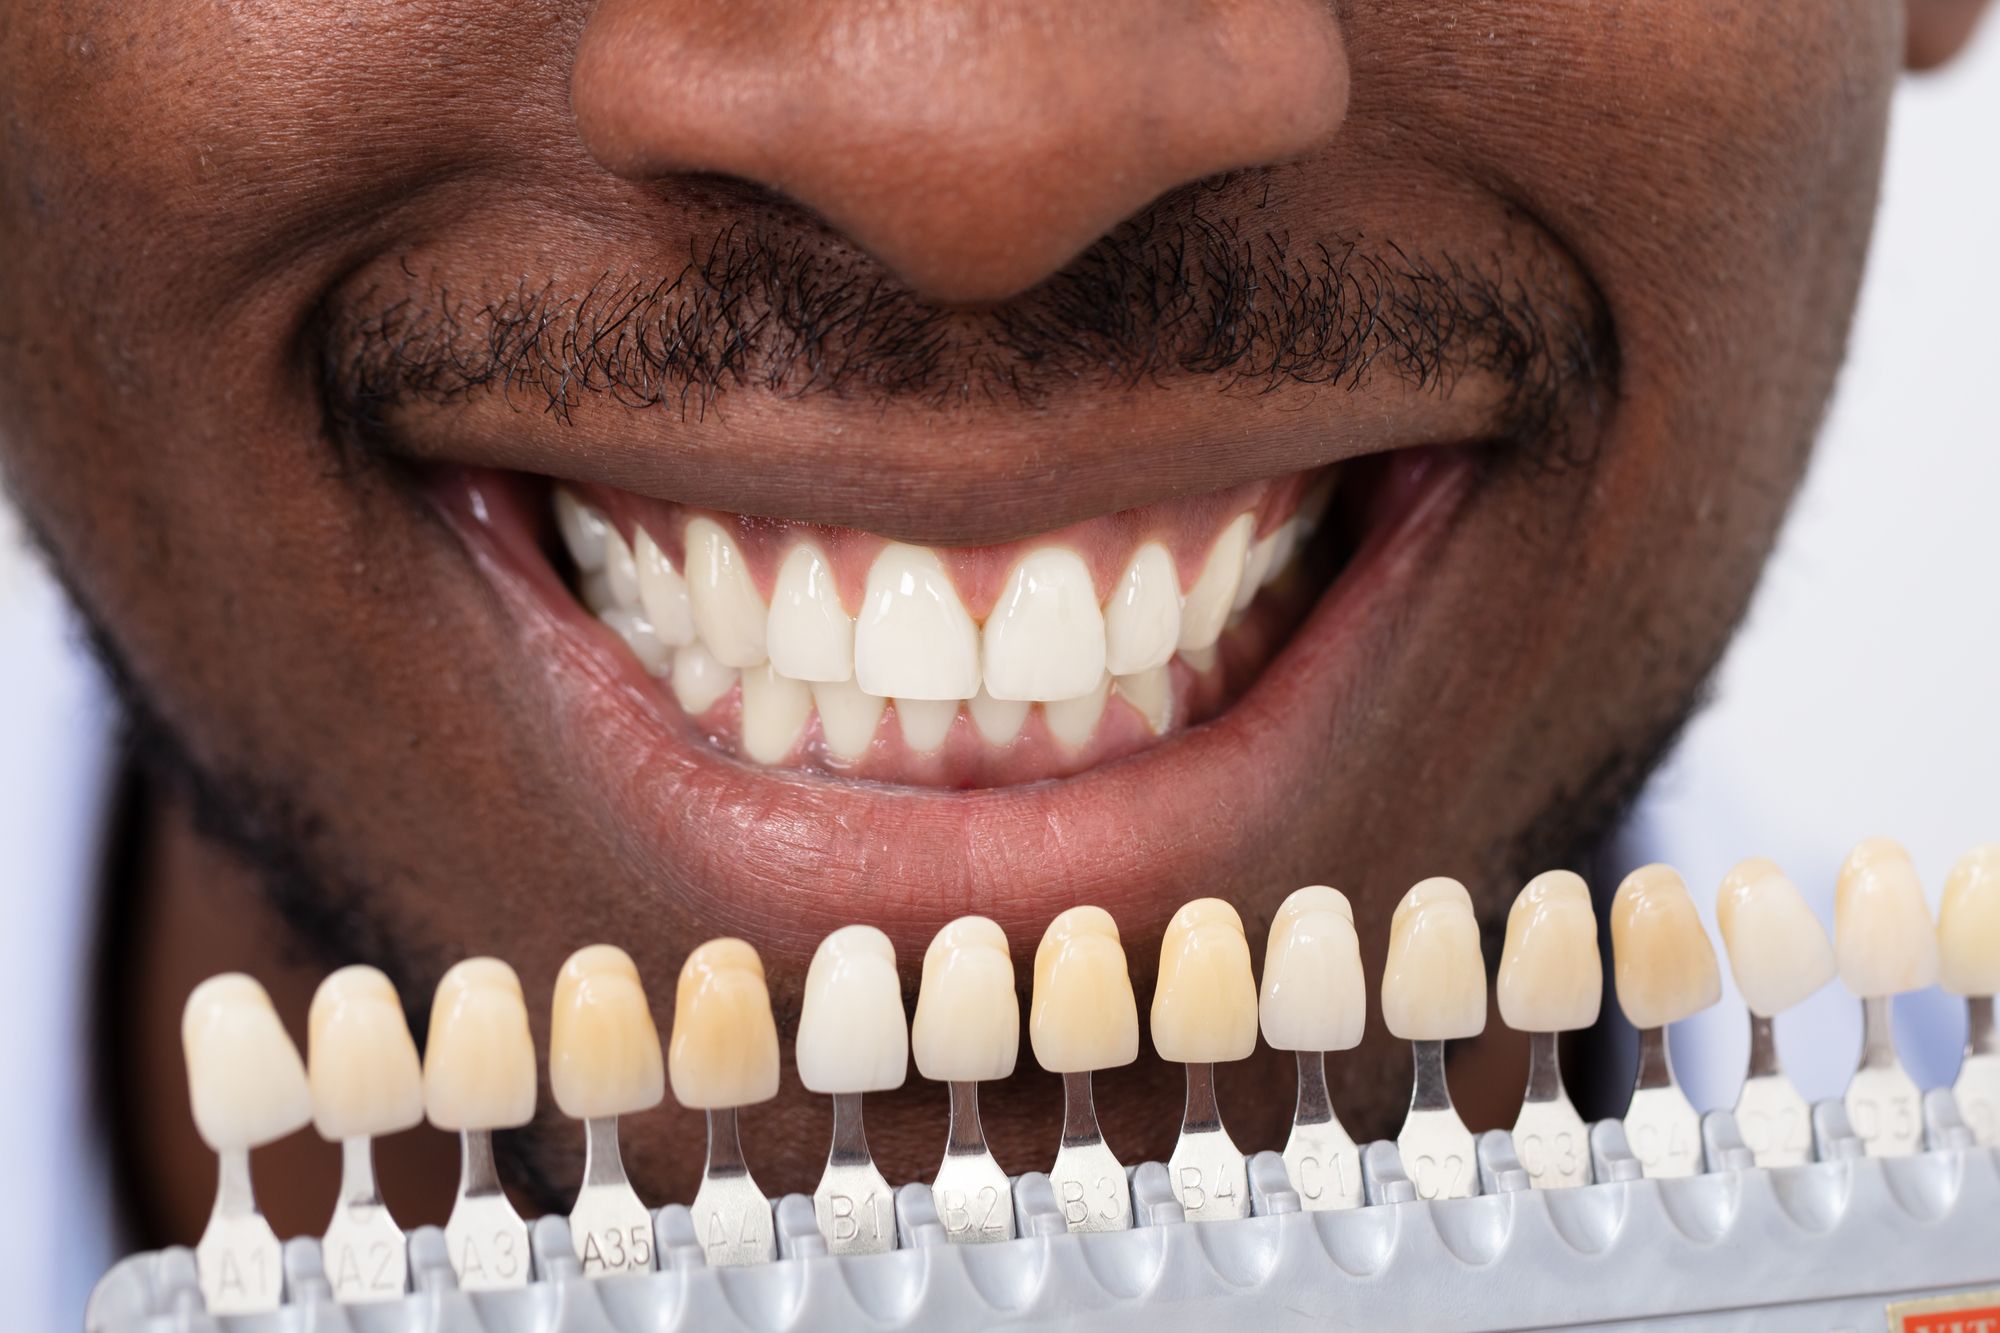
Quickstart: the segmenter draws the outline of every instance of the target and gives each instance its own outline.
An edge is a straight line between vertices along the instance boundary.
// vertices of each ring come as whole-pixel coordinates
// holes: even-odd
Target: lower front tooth
[[[673,651],[657,637],[648,621],[642,615],[623,609],[613,609],[600,613],[599,620],[619,636],[649,674],[657,676],[667,673]]]
[[[852,680],[837,682],[815,682],[809,688],[820,719],[822,736],[828,750],[838,758],[851,761],[861,759],[870,749],[887,701],[863,691]]]
[[[1043,704],[1044,715],[1051,736],[1060,743],[1073,749],[1083,746],[1096,730],[1107,701],[1111,678],[1103,675],[1091,692],[1080,697]]]
[[[1115,677],[1114,688],[1144,719],[1150,731],[1156,736],[1164,734],[1172,723],[1173,703],[1170,672],[1163,666],[1132,675]]]
[[[788,757],[795,747],[812,712],[812,696],[807,684],[778,674],[768,664],[746,670],[742,676],[740,731],[744,754],[760,764],[776,764]]]
[[[720,663],[701,641],[697,641],[674,651],[670,683],[678,704],[689,716],[697,716],[705,712],[728,693],[738,680],[738,670]]]
[[[982,688],[979,694],[967,702],[966,709],[983,740],[990,745],[1003,746],[1011,743],[1019,734],[1025,722],[1031,704],[1023,700],[996,700]]]

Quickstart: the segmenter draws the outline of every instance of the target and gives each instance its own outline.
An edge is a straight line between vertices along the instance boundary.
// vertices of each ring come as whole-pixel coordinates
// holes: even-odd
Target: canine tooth
[[[261,985],[243,974],[226,974],[203,981],[190,993],[183,1013],[182,1042],[194,1121],[201,1138],[219,1157],[220,1176],[214,1209],[196,1250],[197,1278],[209,1315],[275,1312],[282,1294],[279,1242],[255,1203],[250,1172],[249,1150],[298,1130],[312,1119],[312,1101],[305,1068]]]
[[[887,701],[883,698],[865,693],[851,680],[836,682],[815,682],[809,688],[820,719],[822,736],[828,749],[837,757],[849,761],[858,760],[869,751]]]
[[[1159,666],[1131,675],[1115,677],[1113,687],[1143,718],[1154,736],[1165,734],[1173,722],[1173,698],[1170,672],[1166,666]]]
[[[559,532],[572,561],[579,571],[588,572],[603,569],[606,559],[606,535],[611,529],[610,523],[602,513],[582,501],[566,488],[557,486],[554,493],[553,506]]]
[[[1178,646],[1182,651],[1211,648],[1220,636],[1233,605],[1243,576],[1254,524],[1253,515],[1244,512],[1230,521],[1209,551],[1196,582],[1187,591],[1182,604]]]
[[[1175,562],[1164,544],[1149,542],[1140,547],[1126,567],[1104,611],[1106,669],[1117,675],[1133,675],[1168,664],[1180,639],[1181,597]]]
[[[615,946],[599,944],[579,949],[567,959],[557,978],[551,1009],[549,1072],[551,1090],[562,1114],[586,1122],[586,1157],[583,1182],[569,1215],[572,1243],[584,1273],[592,1277],[652,1268],[650,1216],[625,1176],[617,1134],[617,1118],[649,1109],[664,1100],[664,1078],[659,1038],[638,973],[630,957]]]
[[[1048,926],[1036,951],[1030,1016],[1031,1042],[1039,1065],[1063,1076],[1065,1111],[1058,1151],[1048,1177],[1071,1232],[1122,1230],[1132,1225],[1132,1209],[1124,1168],[1105,1143],[1094,1110],[1092,1071],[1132,1063],[1138,1050],[1137,1008],[1115,922],[1102,908],[1081,905],[1060,913]]]
[[[1232,611],[1239,612],[1246,609],[1266,582],[1274,563],[1276,547],[1276,530],[1271,534],[1253,540],[1245,560],[1244,571],[1232,602]]]
[[[739,668],[761,665],[766,659],[766,632],[768,611],[755,586],[740,548],[726,529],[712,519],[697,516],[688,523],[684,536],[685,572],[695,633],[719,662]]]
[[[1049,732],[1059,743],[1073,749],[1082,747],[1095,732],[1105,707],[1111,682],[1109,676],[1100,676],[1096,685],[1089,693],[1077,698],[1047,702],[1042,705]]]
[[[1404,896],[1393,913],[1390,940],[1381,989],[1382,1014],[1388,1030],[1401,1040],[1433,1042],[1477,1036],[1486,1024],[1486,990],[1478,927],[1469,894],[1458,881],[1438,876],[1418,883]]]
[[[1888,838],[1872,838],[1855,847],[1839,870],[1835,899],[1836,949],[1840,977],[1849,991],[1864,999],[1918,990],[1936,983],[1939,976],[1939,954],[1936,934],[1917,874],[1905,850]]]
[[[309,1013],[308,1067],[316,1130],[331,1142],[400,1132],[421,1123],[424,1113],[422,1079],[416,1048],[396,992],[386,976],[375,968],[357,965],[338,969],[317,988]]]
[[[1014,989],[1014,972],[1007,940],[1001,928],[988,918],[974,915],[957,918],[938,932],[925,952],[911,1042],[921,1076],[940,1082],[990,1081],[1007,1078],[1013,1072],[1019,1049],[1019,1012]]]
[[[1248,1213],[1247,1178],[1243,1157],[1223,1127],[1214,1096],[1213,1064],[1246,1058],[1254,1051],[1258,1026],[1258,996],[1247,943],[1238,913],[1221,899],[1203,898],[1186,903],[1173,917],[1163,935],[1149,1030],[1160,1058],[1186,1065],[1187,1098],[1180,1138],[1167,1167],[1175,1191],[1190,1221],[1239,1218]]]
[[[979,632],[936,554],[925,548],[892,542],[879,553],[868,574],[862,612],[855,630],[855,676],[862,689],[874,695],[920,700],[964,700],[976,695],[980,682]]]
[[[1833,951],[1823,927],[1793,883],[1767,858],[1751,858],[1738,863],[1723,880],[1716,904],[1717,919],[1736,984],[1748,1010],[1754,1015],[1769,1018],[1800,1002],[1831,980],[1836,972]]]
[[[1105,673],[1105,623],[1089,569],[1073,550],[1054,546],[1033,549],[1016,564],[982,631],[982,687],[996,699],[1035,701],[1067,699],[1086,693]]]
[[[994,699],[982,685],[980,692],[967,702],[966,709],[984,741],[989,745],[1002,746],[1009,744],[1019,735],[1031,706],[1027,701]]]
[[[1615,988],[1620,1007],[1634,1027],[1642,1030],[1665,1027],[1712,1005],[1720,998],[1719,972],[1714,951],[1683,880],[1671,867],[1655,864],[1636,869],[1622,882],[1613,900],[1611,919]]]
[[[690,1207],[695,1229],[711,1268],[775,1259],[775,1231],[769,1204],[744,1167],[736,1111],[776,1096],[779,1076],[777,1038],[763,968],[754,948],[741,939],[721,938],[702,944],[688,957],[679,975],[669,1053],[669,1076],[676,1099],[685,1107],[707,1111],[708,1151],[702,1182]]]
[[[905,742],[914,752],[927,754],[934,752],[943,746],[960,707],[957,700],[930,700],[897,698],[896,713],[900,732]]]
[[[1294,1051],[1297,1068],[1297,1096],[1292,1128],[1283,1155],[1289,1177],[1306,1210],[1354,1207],[1363,1202],[1358,1151],[1332,1108],[1326,1085],[1324,1052],[1354,1048],[1362,1037],[1366,1009],[1365,982],[1351,906],[1345,896],[1331,887],[1316,884],[1293,891],[1280,906],[1270,927],[1258,1011],[1263,1038],[1273,1049]]]
[[[795,748],[813,711],[812,693],[806,684],[783,675],[767,664],[745,670],[742,675],[740,733],[744,753],[755,762],[768,765],[782,762]]]
[[[1333,887],[1315,885],[1295,890],[1281,905],[1270,927],[1258,1011],[1265,1042],[1275,1050],[1324,1052],[1350,1049],[1360,1043],[1366,1014],[1365,980],[1351,906],[1346,897]]]
[[[1940,983],[1945,991],[1964,996],[1990,996],[2000,993],[2000,844],[1986,844],[1972,850],[1955,864],[1946,880],[1939,912]]]
[[[1595,919],[1586,882],[1573,872],[1558,870],[1537,875],[1523,888],[1510,910],[1496,989],[1501,1018],[1508,1027],[1525,1032],[1555,1033],[1590,1027],[1597,1019],[1602,993],[1602,971]]]
[[[636,563],[631,548],[616,528],[607,525],[605,536],[606,560],[603,568],[609,593],[617,609],[637,613],[640,609]]]
[[[658,639],[648,621],[636,612],[615,608],[599,613],[599,619],[621,639],[648,673],[656,676],[666,674],[671,664],[673,651]]]
[[[633,550],[639,600],[645,619],[660,642],[670,648],[682,646],[693,641],[695,634],[690,598],[686,582],[647,530],[639,527]]]
[[[521,986],[512,968],[496,958],[472,958],[454,965],[441,979],[434,996],[423,1065],[426,1114],[433,1125],[461,1136],[461,1175],[458,1193],[445,1230],[447,1252],[462,1291],[493,1290],[524,1286],[528,1277],[528,1230],[502,1190],[492,1156],[491,1131],[526,1124],[534,1115],[537,1081],[536,1057]]]
[[[911,1045],[893,947],[886,935],[873,926],[855,925],[836,930],[821,942],[809,966],[795,1046],[799,1079],[809,1091],[825,1094],[883,1091],[902,1085]]]
[[[718,661],[701,640],[674,650],[670,675],[670,686],[681,709],[690,716],[699,716],[723,698],[737,683],[739,671]]]
[[[843,682],[852,678],[854,661],[854,623],[842,605],[830,565],[821,551],[809,542],[793,546],[781,565],[775,583],[767,625],[767,645],[772,666],[792,679],[815,682]]]

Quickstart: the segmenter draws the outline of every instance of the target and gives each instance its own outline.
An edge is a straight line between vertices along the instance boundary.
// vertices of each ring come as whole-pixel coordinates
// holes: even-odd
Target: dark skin
[[[1459,875],[1495,922],[1526,875],[1570,856],[1612,817],[1682,716],[1743,608],[1803,467],[1841,355],[1872,219],[1888,103],[1900,69],[1946,60],[1978,18],[1967,0],[1811,4],[1257,3],[1082,7],[905,0],[848,9],[658,1],[204,6],[144,1],[23,8],[0,20],[0,435],[10,485],[170,758],[145,788],[109,1017],[125,1105],[181,1104],[175,1016],[200,976],[239,967],[264,978],[296,1032],[319,975],[352,960],[390,968],[419,1026],[437,975],[466,953],[504,956],[521,974],[540,1041],[555,972],[571,948],[608,938],[634,954],[665,1032],[679,962],[702,938],[737,932],[762,950],[784,1028],[814,943],[885,883],[906,978],[933,930],[963,909],[1006,925],[1022,977],[1043,922],[1068,901],[1100,901],[1121,918],[1143,1007],[1161,924],[1182,899],[1213,892],[1241,907],[1253,941],[1291,887],[1328,881],[1351,895],[1373,978],[1396,896],[1426,874]],[[447,459],[598,479],[655,494],[941,542],[982,542],[1389,445],[1487,438],[1509,387],[1481,370],[1423,385],[1383,372],[1338,385],[1244,393],[1191,374],[1139,386],[1083,382],[1032,400],[725,390],[711,413],[635,408],[586,393],[561,420],[497,394],[394,406],[365,433],[328,425],[327,332],[419,274],[471,293],[675,269],[699,240],[733,224],[800,236],[977,330],[1137,215],[1184,217],[1190,202],[1260,233],[1380,238],[1414,254],[1505,260],[1532,297],[1599,311],[1609,351],[1536,439],[1494,449],[1403,611],[1289,788],[1169,857],[1086,856],[1057,895],[986,863],[952,878],[917,843],[950,841],[950,795],[921,805],[887,864],[798,871],[770,841],[799,831],[727,814],[738,852],[722,864],[694,828],[636,829],[610,811],[588,734],[548,703],[515,624],[421,492],[424,465]],[[133,1195],[155,1242],[196,1236],[213,1182],[186,1119],[157,1113],[128,1150]],[[825,1108],[787,1073],[781,1099],[746,1121],[755,1170],[769,1190],[810,1189],[823,1153]],[[1147,1057],[1101,1081],[1106,1134],[1129,1159],[1169,1151],[1178,1074]],[[627,1162],[647,1199],[688,1199],[699,1167],[700,1120],[669,1103],[627,1125]],[[1357,1135],[1387,1133],[1407,1092],[1407,1057],[1373,1022],[1363,1050],[1334,1064],[1337,1103]],[[942,1134],[942,1090],[913,1084],[870,1105],[870,1137],[891,1180],[928,1175]],[[281,1234],[323,1226],[336,1154],[303,1136],[270,1151],[263,1198]],[[986,1114],[1002,1162],[1027,1170],[1052,1148],[1055,1086],[1026,1060]],[[1458,1093],[1476,1127],[1506,1122],[1521,1082],[1520,1040],[1497,1026],[1454,1056]],[[428,1129],[383,1145],[388,1198],[409,1221],[442,1218],[456,1163]],[[509,1144],[530,1207],[557,1208],[577,1177],[581,1138],[544,1099],[542,1121]],[[1266,1053],[1223,1083],[1238,1140],[1277,1145],[1290,1104],[1284,1062]],[[848,797],[804,792],[786,810],[808,832]],[[851,424],[869,438],[859,453],[809,448]]]

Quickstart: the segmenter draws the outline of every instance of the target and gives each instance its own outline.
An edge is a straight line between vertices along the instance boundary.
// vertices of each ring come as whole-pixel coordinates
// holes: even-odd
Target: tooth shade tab
[[[1836,974],[1833,950],[1825,930],[1797,888],[1776,864],[1765,858],[1749,858],[1735,865],[1725,878],[1718,893],[1716,913],[1734,979],[1749,1011],[1767,1019],[1793,1006],[1823,987]]]
[[[1105,674],[1105,623],[1088,566],[1075,551],[1053,546],[1032,550],[1017,563],[982,630],[982,680],[985,691],[997,700],[1050,701],[1077,698],[1095,689]]]
[[[1115,921],[1102,908],[1081,905],[1060,913],[1047,928],[1036,952],[1030,1022],[1032,1047],[1038,1063],[1049,1072],[1065,1074],[1089,1072],[1133,1063],[1138,1054],[1138,1024],[1136,1002]]]
[[[1955,864],[1946,880],[1939,912],[1940,983],[1945,991],[1965,996],[1990,996],[2000,993],[2000,844],[1986,844],[1972,850]]]
[[[952,581],[935,554],[926,548],[891,542],[876,557],[867,575],[864,599],[855,634],[855,678],[863,690],[879,696],[916,700],[964,700],[975,696],[980,684],[980,630],[967,612]]]
[[[1677,1022],[1715,1003],[1720,997],[1720,979],[1716,957],[1682,877],[1669,866],[1654,864],[1633,871],[1621,884],[1612,902],[1611,927],[1616,992],[1620,1007],[1633,1026],[1642,1030]]]
[[[1588,887],[1580,876],[1564,869],[1539,874],[1524,887],[1510,910],[1496,988],[1502,1021],[1513,1030],[1528,1032],[1563,1032],[1586,1028],[1596,1022],[1601,1004],[1603,978],[1595,918]]]
[[[1469,893],[1457,880],[1437,876],[1414,885],[1395,909],[1381,989],[1382,1012],[1386,1027],[1399,1039],[1419,1042],[1461,1039],[1478,1035],[1484,1029],[1486,1016],[1486,980],[1477,923]]]
[[[423,1061],[424,1107],[431,1124],[445,1131],[487,1131],[518,1127],[532,1120],[537,1098],[536,1056],[522,988],[512,967],[499,959],[482,957],[463,960],[447,971],[435,991]]]
[[[341,968],[322,980],[310,1005],[308,1027],[308,1068],[316,1130],[328,1141],[387,1135],[411,1128],[422,1122],[424,1112],[421,1070],[416,1048],[396,990],[386,976],[375,968],[358,965]]]
[[[1860,998],[1882,997],[1925,988],[1938,982],[1940,965],[1937,936],[1916,870],[1901,845],[1883,837],[1866,840],[1851,852],[1839,871],[1835,898],[1836,954],[1841,980],[1848,990]]]
[[[800,1082],[810,1091],[825,1094],[863,1093],[890,1090],[903,1084],[908,1061],[909,1038],[893,946],[885,934],[873,926],[853,925],[836,930],[821,942],[808,969],[795,1049]]]
[[[1258,1026],[1258,995],[1241,919],[1232,907],[1218,898],[1203,898],[1184,905],[1171,920],[1163,937],[1151,1018],[1152,1041],[1161,1059],[1182,1063],[1207,1064],[1245,1059],[1254,1051]]]
[[[306,1069],[262,985],[242,973],[228,973],[203,981],[190,994],[183,1012],[182,1037],[194,1123],[205,1144],[216,1153],[244,1152],[291,1134],[311,1122],[313,1107]]]
[[[1366,985],[1350,903],[1337,889],[1316,884],[1296,890],[1282,902],[1269,932],[1258,1007],[1260,1024],[1266,1044],[1279,1051],[1344,1051],[1358,1045],[1363,1034],[1366,1008]]]
[[[1020,1039],[1020,1016],[1008,940],[998,924],[982,916],[964,916],[942,928],[926,950],[911,1040],[918,1069],[924,1078],[944,1082],[993,1081],[1009,1077],[1016,1066]]]
[[[728,1109],[761,1103],[777,1095],[779,1075],[777,1036],[761,961],[754,948],[741,939],[723,938],[702,944],[690,955],[679,974],[669,1055],[669,1075],[676,1101],[690,1109]]]
[[[815,544],[802,543],[793,547],[779,567],[767,623],[767,646],[771,667],[791,678],[811,682],[845,682],[853,675],[854,625],[842,604],[829,560]]]
[[[551,1013],[549,1076],[553,1095],[562,1113],[574,1119],[593,1120],[634,1114],[660,1104],[665,1092],[659,1038],[637,970],[629,956],[615,946],[599,944],[580,949],[566,961],[557,979]]]

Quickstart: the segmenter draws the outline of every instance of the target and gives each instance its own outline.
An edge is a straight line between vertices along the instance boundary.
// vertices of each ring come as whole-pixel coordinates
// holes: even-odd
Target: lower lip
[[[1095,901],[1134,929],[1151,930],[1186,897],[1211,894],[1236,881],[1251,850],[1281,844],[1365,668],[1383,669],[1399,602],[1409,596],[1474,486],[1475,457],[1463,449],[1407,450],[1386,458],[1363,542],[1292,638],[1240,700],[1217,718],[1129,757],[1062,780],[958,792],[888,787],[751,767],[712,750],[614,639],[573,598],[537,546],[541,495],[516,475],[456,472],[442,476],[433,492],[449,522],[495,589],[547,691],[548,703],[592,805],[610,811],[623,863],[641,867],[645,885],[714,934],[747,933],[766,943],[809,950],[827,931],[859,920],[878,925],[919,947],[946,920],[969,911],[991,916],[1019,943],[1037,938],[1043,923],[1067,905]]]

